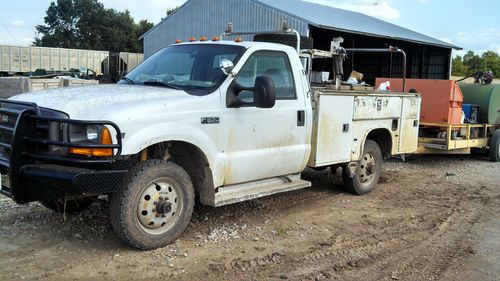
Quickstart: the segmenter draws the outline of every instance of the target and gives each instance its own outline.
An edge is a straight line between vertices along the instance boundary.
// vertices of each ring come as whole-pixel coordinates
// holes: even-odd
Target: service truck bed
[[[379,133],[384,133],[389,143],[390,150],[385,152],[393,155],[413,152],[417,151],[417,142],[420,107],[420,95],[414,94],[372,91],[355,91],[335,90],[327,88],[314,87],[312,96],[313,116],[312,152],[308,165],[314,167],[325,166],[359,160],[363,149],[362,145],[367,137],[366,132],[376,127]]]

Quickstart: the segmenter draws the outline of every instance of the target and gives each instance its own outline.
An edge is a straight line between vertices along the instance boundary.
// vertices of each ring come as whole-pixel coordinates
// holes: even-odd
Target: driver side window
[[[188,53],[177,53],[175,54],[169,54],[160,59],[153,73],[158,74],[163,74],[167,73],[172,75],[181,76],[188,76],[188,80],[195,61],[196,55]]]
[[[270,78],[274,81],[276,88],[276,100],[283,100],[296,99],[296,93],[292,70],[288,57],[286,53],[275,51],[258,51],[251,56],[239,72],[234,81],[244,87],[253,87],[257,77],[262,76],[266,76]],[[240,99],[246,102],[253,102],[254,93],[250,91],[242,91],[239,95]]]

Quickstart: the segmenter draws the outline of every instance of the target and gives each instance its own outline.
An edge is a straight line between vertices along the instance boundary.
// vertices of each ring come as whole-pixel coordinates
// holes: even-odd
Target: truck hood
[[[110,112],[124,110],[126,111],[135,107],[149,107],[153,112],[155,108],[150,105],[161,104],[163,108],[167,105],[171,106],[183,101],[196,98],[183,91],[173,89],[158,87],[126,85],[99,85],[95,86],[65,88],[61,88],[43,91],[32,92],[15,96],[9,99],[13,100],[29,102],[33,102],[42,107],[58,110],[69,114],[72,119],[93,120],[100,120]]]

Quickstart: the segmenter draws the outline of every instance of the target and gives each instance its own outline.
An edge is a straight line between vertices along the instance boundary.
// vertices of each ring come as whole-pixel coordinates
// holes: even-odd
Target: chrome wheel
[[[179,218],[182,210],[182,198],[180,198],[181,194],[177,185],[172,183],[167,179],[159,179],[151,183],[146,187],[141,195],[137,209],[137,217],[141,228],[149,234],[156,235],[163,234],[173,227]]]
[[[376,164],[374,156],[370,153],[365,153],[367,154],[364,154],[359,164],[358,176],[361,183],[361,184],[366,185],[370,185],[374,178],[376,173]]]
[[[371,192],[374,189],[378,182],[382,171],[382,154],[377,143],[372,140],[367,140],[365,143],[362,156],[357,165],[356,174],[352,177],[347,164],[343,168],[343,176],[345,189],[354,194],[361,195]]]

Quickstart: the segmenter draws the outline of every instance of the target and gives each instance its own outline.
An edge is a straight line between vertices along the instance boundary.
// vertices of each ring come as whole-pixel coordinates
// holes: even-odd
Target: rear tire
[[[54,200],[44,200],[40,201],[41,205],[53,211],[60,213],[77,213],[82,211],[88,208],[94,201],[92,198],[85,197],[87,198],[62,198]]]
[[[380,178],[382,169],[382,153],[377,143],[371,140],[367,140],[365,144],[361,160],[359,161],[356,174],[352,179],[350,176],[346,166],[343,171],[344,188],[349,192],[359,195],[367,194],[375,188]]]
[[[264,42],[277,43],[289,46],[297,49],[297,38],[295,34],[282,34],[264,33],[254,35],[254,42]],[[304,36],[301,36],[300,49],[313,49],[313,38]]]
[[[490,150],[489,148],[490,156],[490,160],[493,162],[500,162],[500,130],[496,130],[493,135],[490,144]]]
[[[131,171],[124,187],[120,190],[112,194],[110,202],[110,217],[112,226],[118,237],[130,246],[144,250],[149,250],[165,246],[172,243],[181,235],[188,225],[194,208],[195,196],[192,182],[186,171],[174,163],[160,160],[149,160],[139,164]]]

